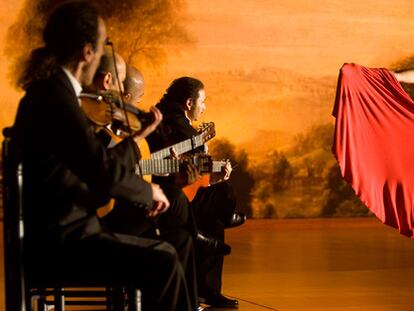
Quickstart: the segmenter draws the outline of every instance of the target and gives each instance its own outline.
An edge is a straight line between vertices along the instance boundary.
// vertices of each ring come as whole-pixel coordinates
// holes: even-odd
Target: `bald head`
[[[126,65],[126,77],[124,81],[124,89],[125,99],[126,103],[133,105],[137,105],[141,100],[144,93],[144,78],[141,72],[136,68],[130,65]]]
[[[100,63],[96,72],[93,82],[96,88],[100,90],[104,89],[105,90],[111,89],[112,90],[118,90],[117,82],[116,77],[116,71],[118,72],[119,77],[121,84],[121,88],[123,88],[122,84],[125,79],[126,73],[126,63],[120,55],[115,53],[116,70],[115,70],[114,58],[111,51],[105,49],[105,52],[101,58]]]

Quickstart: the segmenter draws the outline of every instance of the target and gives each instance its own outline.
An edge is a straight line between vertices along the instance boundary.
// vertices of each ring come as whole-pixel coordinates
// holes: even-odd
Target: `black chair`
[[[47,311],[49,305],[53,305],[55,311],[64,311],[66,306],[74,305],[87,306],[100,306],[106,308],[102,310],[124,311],[127,307],[128,311],[141,311],[141,298],[139,289],[126,288],[118,284],[113,284],[109,281],[104,283],[91,280],[87,282],[83,281],[77,282],[61,280],[52,284],[47,283],[35,283],[27,278],[25,274],[25,266],[23,258],[24,250],[23,240],[24,234],[23,193],[23,169],[15,142],[12,138],[12,128],[4,128],[3,133],[5,138],[2,147],[3,175],[4,247],[6,311],[27,311],[32,310]]]

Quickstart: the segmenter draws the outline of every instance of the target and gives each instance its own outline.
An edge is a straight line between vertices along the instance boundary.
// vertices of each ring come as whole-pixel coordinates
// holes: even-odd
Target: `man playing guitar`
[[[204,87],[201,81],[188,77],[183,77],[173,81],[156,107],[163,113],[163,120],[160,126],[146,138],[153,153],[167,146],[192,137],[197,134],[197,130],[192,126],[192,122],[197,121],[206,108],[205,101],[206,97]],[[196,219],[197,224],[200,230],[224,242],[224,229],[242,224],[245,220],[245,215],[235,212],[236,203],[233,192],[227,181],[230,176],[232,168],[230,162],[227,162],[222,171],[210,174],[210,186],[200,188],[191,203]],[[199,295],[205,299],[206,304],[215,307],[229,307],[233,308],[238,306],[238,301],[229,299],[221,295],[221,278],[224,256],[207,256],[197,251]],[[154,178],[160,185],[173,182],[173,178],[158,177]],[[191,155],[205,151],[202,146],[188,153]]]

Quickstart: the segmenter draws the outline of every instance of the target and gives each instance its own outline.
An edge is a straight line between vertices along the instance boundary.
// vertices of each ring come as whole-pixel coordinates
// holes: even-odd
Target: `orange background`
[[[157,101],[171,80],[182,75],[192,75],[200,78],[205,82],[208,99],[208,108],[203,119],[216,121],[219,136],[225,136],[238,145],[247,144],[258,135],[273,135],[276,146],[286,143],[292,135],[305,129],[311,124],[329,120],[337,71],[343,62],[356,62],[369,66],[387,66],[400,59],[411,54],[414,49],[414,3],[410,1],[367,0],[333,1],[326,0],[306,1],[246,0],[212,1],[187,0],[188,15],[187,26],[195,41],[194,45],[178,47],[180,54],[171,55],[161,68],[142,68],[147,79],[147,88],[144,100],[147,106]],[[19,96],[12,88],[6,78],[8,60],[3,57],[0,66],[0,100],[2,104],[0,123],[1,127],[12,123]],[[1,50],[7,28],[12,22],[23,1],[1,1],[0,8],[0,34]]]

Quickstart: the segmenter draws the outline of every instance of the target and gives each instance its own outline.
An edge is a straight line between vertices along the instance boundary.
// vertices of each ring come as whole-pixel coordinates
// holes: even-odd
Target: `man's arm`
[[[414,83],[414,70],[406,70],[408,71],[397,72],[399,73],[393,72],[393,73],[398,81],[400,82],[407,83]]]
[[[153,207],[153,195],[151,186],[137,178],[129,165],[125,165],[125,160],[111,152],[99,141],[91,129],[83,113],[80,109],[76,99],[68,95],[65,89],[53,83],[47,95],[41,89],[35,96],[34,100],[43,104],[38,107],[38,120],[33,120],[38,124],[44,120],[45,110],[56,118],[47,123],[43,122],[44,132],[49,133],[49,143],[54,145],[54,149],[70,169],[96,193],[106,193],[115,198],[123,199],[132,203],[143,203],[149,207]]]

